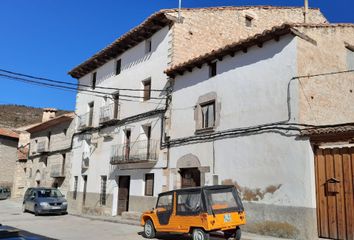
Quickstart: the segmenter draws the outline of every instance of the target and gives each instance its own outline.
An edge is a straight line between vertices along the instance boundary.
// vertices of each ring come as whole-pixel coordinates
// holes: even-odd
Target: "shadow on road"
[[[190,240],[193,238],[188,234],[164,234],[160,233],[153,239],[160,240],[177,240],[175,239],[182,240]],[[225,239],[224,237],[219,234],[216,233],[212,235],[210,239],[212,240],[216,240]],[[138,235],[143,236],[144,232],[140,231],[142,232],[138,232]]]
[[[23,230],[9,226],[3,225],[0,224],[0,239],[6,239],[10,240],[12,239],[35,240],[55,240],[57,239],[47,237],[40,235],[36,234]]]

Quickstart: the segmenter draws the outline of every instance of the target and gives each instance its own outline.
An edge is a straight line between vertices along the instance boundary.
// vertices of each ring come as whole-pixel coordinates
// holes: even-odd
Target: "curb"
[[[117,223],[130,225],[137,226],[141,226],[139,221],[130,220],[116,219],[104,218],[92,216],[82,215],[69,213],[69,215],[77,217],[84,218],[96,221],[101,221],[106,222]]]

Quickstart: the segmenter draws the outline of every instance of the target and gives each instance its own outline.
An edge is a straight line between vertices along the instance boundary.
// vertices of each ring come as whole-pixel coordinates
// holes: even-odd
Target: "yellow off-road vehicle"
[[[144,234],[146,238],[154,238],[157,232],[184,233],[191,233],[193,240],[205,240],[209,239],[209,233],[217,231],[222,231],[227,239],[232,237],[238,240],[241,239],[241,232],[240,225],[244,225],[246,222],[244,209],[242,203],[234,186],[217,185],[219,186],[208,186],[175,190],[159,194],[155,209],[142,214],[141,223],[144,228]]]

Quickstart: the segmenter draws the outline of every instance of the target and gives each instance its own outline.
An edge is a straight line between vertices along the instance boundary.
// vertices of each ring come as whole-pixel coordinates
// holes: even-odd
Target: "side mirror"
[[[35,196],[31,196],[30,199],[33,200],[35,199]]]

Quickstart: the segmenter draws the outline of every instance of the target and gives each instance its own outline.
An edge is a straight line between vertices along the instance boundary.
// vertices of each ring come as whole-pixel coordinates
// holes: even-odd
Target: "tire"
[[[27,210],[25,206],[25,203],[23,203],[22,208],[22,212],[25,213],[27,212]]]
[[[37,206],[34,207],[34,212],[35,216],[39,216],[39,213],[37,209]]]
[[[151,239],[155,237],[156,235],[156,233],[153,222],[150,219],[146,221],[144,225],[144,237],[147,238]]]
[[[233,238],[235,235],[235,231],[225,231],[224,234],[224,238],[226,239]]]
[[[241,234],[242,236],[241,232],[241,228],[239,227],[236,228],[235,236],[235,240],[241,240]]]
[[[195,240],[209,240],[210,236],[209,238],[209,233],[206,233],[204,230],[200,229],[196,228],[198,229],[194,229],[192,233],[192,239]]]

